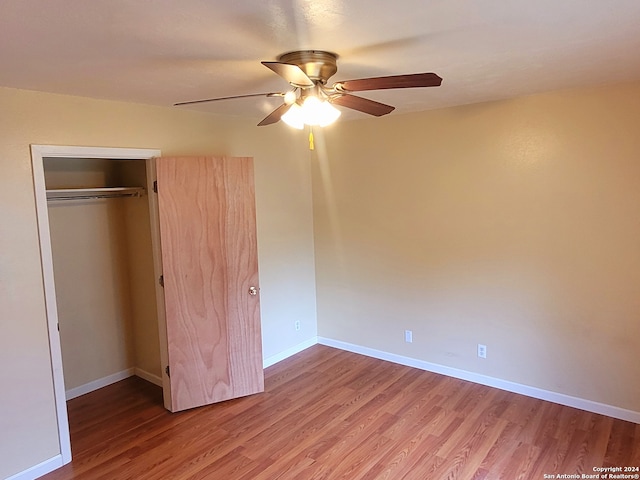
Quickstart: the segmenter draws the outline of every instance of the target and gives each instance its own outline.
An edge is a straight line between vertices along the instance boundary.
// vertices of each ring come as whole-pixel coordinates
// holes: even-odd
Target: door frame
[[[52,253],[44,171],[44,158],[73,158],[126,160],[145,160],[147,167],[147,192],[153,191],[148,187],[153,185],[153,177],[150,171],[155,172],[153,158],[161,156],[161,150],[154,149],[65,146],[41,145],[31,145],[32,169],[36,207],[36,211],[45,302],[51,361],[55,405],[62,465],[69,463],[72,458],[62,360],[62,356],[59,332]],[[153,231],[157,226],[157,201],[154,195],[149,195],[153,246],[154,250],[154,271],[159,276],[156,251],[159,247],[157,233]],[[164,298],[158,298],[158,304],[162,303],[162,308],[158,308],[159,324],[164,324]],[[160,337],[162,342],[162,331]]]

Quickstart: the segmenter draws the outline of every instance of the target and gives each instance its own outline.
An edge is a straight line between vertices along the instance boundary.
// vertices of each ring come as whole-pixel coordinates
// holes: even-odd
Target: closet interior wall
[[[68,398],[133,374],[160,383],[161,369],[157,314],[149,206],[148,197],[144,197],[59,200],[48,200],[48,209],[65,386]],[[146,186],[146,166],[144,160],[87,159],[70,158],[44,158],[45,188],[134,187]]]

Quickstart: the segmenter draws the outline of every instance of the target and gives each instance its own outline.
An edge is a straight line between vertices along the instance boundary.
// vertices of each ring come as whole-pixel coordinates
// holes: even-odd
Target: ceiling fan
[[[316,50],[303,50],[286,53],[278,57],[278,61],[265,61],[261,63],[286,80],[293,88],[286,92],[250,94],[175,103],[175,106],[251,97],[282,97],[284,102],[260,122],[258,126],[271,125],[281,120],[297,128],[303,128],[304,124],[325,126],[335,121],[341,112],[331,105],[336,105],[352,109],[375,116],[385,115],[393,111],[395,107],[351,94],[355,92],[388,89],[441,86],[442,78],[434,73],[421,73],[368,78],[336,82],[330,88],[326,83],[337,71],[337,55],[331,52]]]

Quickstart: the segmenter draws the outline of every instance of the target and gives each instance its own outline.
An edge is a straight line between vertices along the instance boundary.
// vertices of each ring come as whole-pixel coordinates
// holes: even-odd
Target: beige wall
[[[126,199],[112,199],[90,202],[50,202],[48,210],[53,258],[58,319],[63,360],[65,388],[69,390],[123,371],[136,366],[133,331],[132,298],[129,281],[127,236],[124,212]],[[158,344],[157,329],[155,329],[156,340]]]
[[[315,288],[309,164],[309,156],[304,138],[280,125],[258,128],[251,122],[170,109],[0,88],[0,224],[0,305],[2,334],[0,338],[0,381],[3,386],[0,413],[0,478],[5,478],[59,454],[39,251],[29,144],[38,144],[146,148],[159,148],[166,155],[211,153],[254,157],[255,165],[264,357],[279,353],[315,335]],[[302,322],[302,331],[295,332],[293,326],[296,319]]]
[[[640,412],[640,105],[640,85],[561,92],[431,112],[349,122],[326,131],[326,150],[319,150],[313,173],[318,319],[321,336]],[[488,345],[488,359],[479,359],[475,353],[478,342]],[[413,330],[413,344],[404,343],[404,329]]]

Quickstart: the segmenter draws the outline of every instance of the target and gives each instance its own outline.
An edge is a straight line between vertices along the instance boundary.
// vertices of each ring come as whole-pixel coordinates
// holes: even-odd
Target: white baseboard
[[[66,400],[72,399],[93,391],[124,379],[134,375],[135,368],[131,368],[109,375],[68,390],[66,390]]]
[[[630,410],[568,395],[525,385],[463,370],[432,363],[357,345],[318,336],[318,343],[324,345],[416,368],[423,370],[448,376],[543,400],[635,423],[640,425],[640,412]]]
[[[269,357],[263,360],[263,368],[266,368],[275,364],[306,349],[318,343],[317,337],[315,336],[307,340],[284,351],[277,354]]]
[[[62,455],[56,455],[56,456],[42,462],[23,471],[6,478],[6,480],[34,480],[63,466]]]
[[[135,367],[134,370],[134,375],[135,375],[145,380],[158,386],[162,387],[162,379],[158,376],[150,373],[142,369]]]

